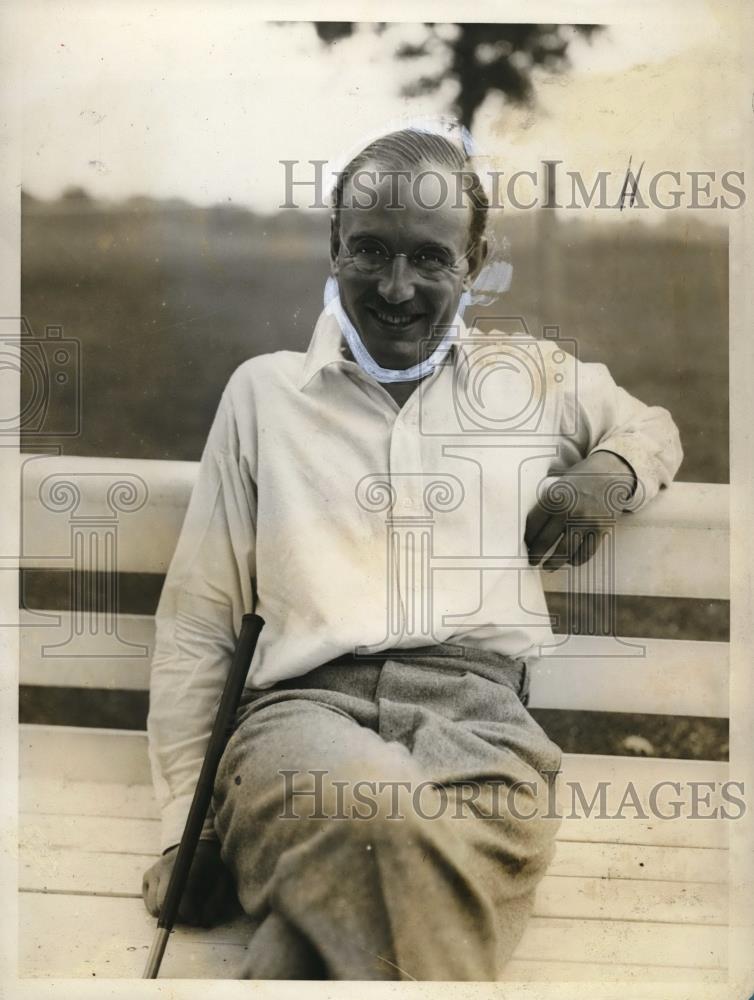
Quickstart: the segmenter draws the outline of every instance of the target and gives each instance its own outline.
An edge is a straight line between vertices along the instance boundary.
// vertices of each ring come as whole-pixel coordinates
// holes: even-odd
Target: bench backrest
[[[154,621],[150,615],[117,614],[117,573],[164,574],[169,566],[196,475],[198,463],[31,455],[23,455],[22,568],[70,570],[74,584],[73,611],[22,612],[21,682],[26,685],[135,691],[147,689]],[[531,707],[724,717],[728,714],[728,643],[669,639],[617,639],[604,635],[573,636],[540,660],[532,674]],[[544,575],[546,591],[568,593],[576,603],[581,595],[602,591],[602,613],[609,618],[611,594],[727,600],[729,596],[729,525],[728,486],[676,483],[641,512],[622,516],[610,530],[610,567],[596,575],[594,564]],[[99,576],[97,606],[76,599],[76,587]]]

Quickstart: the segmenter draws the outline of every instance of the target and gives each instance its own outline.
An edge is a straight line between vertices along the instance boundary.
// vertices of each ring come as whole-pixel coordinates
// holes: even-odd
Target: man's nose
[[[378,292],[386,301],[392,304],[398,304],[414,298],[414,287],[415,279],[412,265],[405,255],[397,254],[391,260],[382,274],[378,286]]]

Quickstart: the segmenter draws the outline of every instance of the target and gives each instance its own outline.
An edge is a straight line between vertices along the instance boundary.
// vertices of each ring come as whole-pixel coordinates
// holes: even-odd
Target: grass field
[[[234,368],[249,356],[281,349],[305,350],[319,312],[327,265],[327,218],[292,212],[267,220],[237,209],[166,208],[137,202],[134,206],[107,209],[28,205],[23,217],[22,310],[37,338],[52,324],[81,344],[82,407],[79,436],[65,440],[66,453],[191,460],[199,457],[221,390]],[[727,232],[697,224],[658,230],[634,224],[561,223],[544,230],[532,212],[504,225],[513,250],[514,278],[511,291],[482,314],[521,317],[536,336],[544,324],[557,325],[564,339],[576,341],[579,358],[606,362],[618,382],[647,403],[667,405],[679,426],[686,456],[679,478],[690,481],[726,482],[728,474]],[[71,424],[65,400],[53,394],[46,429],[54,442],[56,429]]]

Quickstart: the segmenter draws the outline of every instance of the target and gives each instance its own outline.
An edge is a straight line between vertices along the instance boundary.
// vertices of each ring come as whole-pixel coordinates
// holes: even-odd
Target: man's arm
[[[167,852],[145,877],[144,898],[151,912],[158,911],[167,881],[165,875],[175,853],[168,850],[179,843],[209,738],[216,708],[229,668],[243,612],[254,610],[255,546],[255,490],[246,466],[241,460],[230,382],[222,397],[209,434],[177,546],[166,577],[156,615],[156,638],[150,674],[150,705],[147,723],[152,774],[161,814],[161,851]],[[201,835],[205,843],[197,853],[197,870],[209,887],[221,874],[211,809]],[[191,901],[203,902],[202,891],[192,893],[190,883],[179,919],[207,923]]]
[[[558,454],[549,471],[558,478],[549,486],[555,495],[565,492],[573,498],[568,511],[584,521],[640,509],[671,483],[683,459],[679,433],[669,412],[663,407],[646,405],[617,385],[604,364],[581,363],[569,356],[565,362],[572,367],[564,383],[571,387],[564,392],[561,416],[561,441]],[[525,536],[532,564],[537,564],[560,537],[560,542],[543,565],[547,569],[555,569],[567,562],[578,564],[591,557],[596,548],[597,533],[587,533],[580,547],[572,552],[567,549],[569,540],[563,535],[567,513],[554,504],[540,503],[529,514]]]

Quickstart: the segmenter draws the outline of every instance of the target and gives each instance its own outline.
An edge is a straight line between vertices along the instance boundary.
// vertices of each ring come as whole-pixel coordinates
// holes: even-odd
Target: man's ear
[[[489,245],[486,237],[482,236],[469,254],[468,258],[469,264],[469,270],[464,283],[470,286],[473,282],[483,267],[489,252]]]
[[[339,271],[339,266],[337,260],[340,248],[339,223],[337,214],[333,213],[330,217],[330,269],[332,275],[337,275]]]

